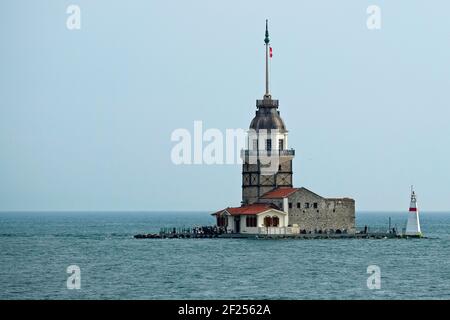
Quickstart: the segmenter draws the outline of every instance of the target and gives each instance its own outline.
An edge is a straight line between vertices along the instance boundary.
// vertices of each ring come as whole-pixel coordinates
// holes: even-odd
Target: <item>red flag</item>
[[[270,57],[271,59],[273,55],[272,47],[269,47]]]

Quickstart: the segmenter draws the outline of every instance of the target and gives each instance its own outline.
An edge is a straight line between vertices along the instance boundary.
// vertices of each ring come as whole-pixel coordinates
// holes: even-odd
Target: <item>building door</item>
[[[234,218],[235,229],[235,233],[240,233],[240,216],[238,216]]]

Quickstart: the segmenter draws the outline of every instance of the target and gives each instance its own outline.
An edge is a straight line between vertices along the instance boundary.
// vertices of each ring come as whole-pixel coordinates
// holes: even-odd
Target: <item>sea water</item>
[[[396,239],[272,240],[228,239],[133,239],[134,234],[158,232],[161,227],[188,227],[214,224],[214,219],[207,213],[183,212],[98,212],[94,213],[59,212],[0,213],[0,299],[427,299],[450,299],[450,213],[421,213],[422,231],[429,239]],[[367,225],[388,230],[388,217],[392,217],[391,225],[401,230],[406,223],[407,213],[379,213],[357,212],[357,226]],[[67,267],[77,265],[80,271],[80,289],[69,289]],[[368,266],[379,266],[381,280],[379,290],[368,285]]]

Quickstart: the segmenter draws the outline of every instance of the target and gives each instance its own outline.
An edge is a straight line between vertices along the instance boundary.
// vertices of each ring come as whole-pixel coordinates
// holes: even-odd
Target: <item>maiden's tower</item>
[[[256,100],[256,113],[249,127],[246,144],[246,149],[241,152],[242,164],[242,196],[241,207],[228,207],[212,214],[216,216],[218,226],[226,228],[227,232],[252,234],[265,233],[287,234],[292,233],[355,233],[355,200],[348,198],[325,198],[303,187],[295,188],[293,184],[293,161],[295,154],[295,150],[288,147],[288,133],[285,123],[280,115],[278,100],[272,98],[269,86],[269,60],[272,55],[267,21],[266,19],[265,42],[265,92],[261,100]]]

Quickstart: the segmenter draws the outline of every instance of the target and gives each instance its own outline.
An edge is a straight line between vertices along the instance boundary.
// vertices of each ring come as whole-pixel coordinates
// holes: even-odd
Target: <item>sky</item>
[[[204,129],[247,129],[254,115],[256,99],[261,99],[264,93],[264,26],[268,18],[273,55],[271,66],[271,94],[281,102],[279,110],[289,131],[289,146],[297,151],[294,161],[294,186],[307,188],[325,197],[350,197],[355,199],[357,211],[407,211],[411,184],[415,185],[421,209],[428,211],[450,210],[450,25],[448,1],[317,0],[301,1],[209,1],[89,0],[54,1],[1,0],[0,10],[0,211],[115,210],[217,210],[227,206],[239,206],[241,198],[241,165],[176,165],[171,161],[172,131],[183,128],[193,133],[194,121],[202,121]],[[368,5],[377,5],[381,10],[381,29],[371,30],[366,26]],[[80,6],[80,29],[70,30],[66,26],[68,5]]]

